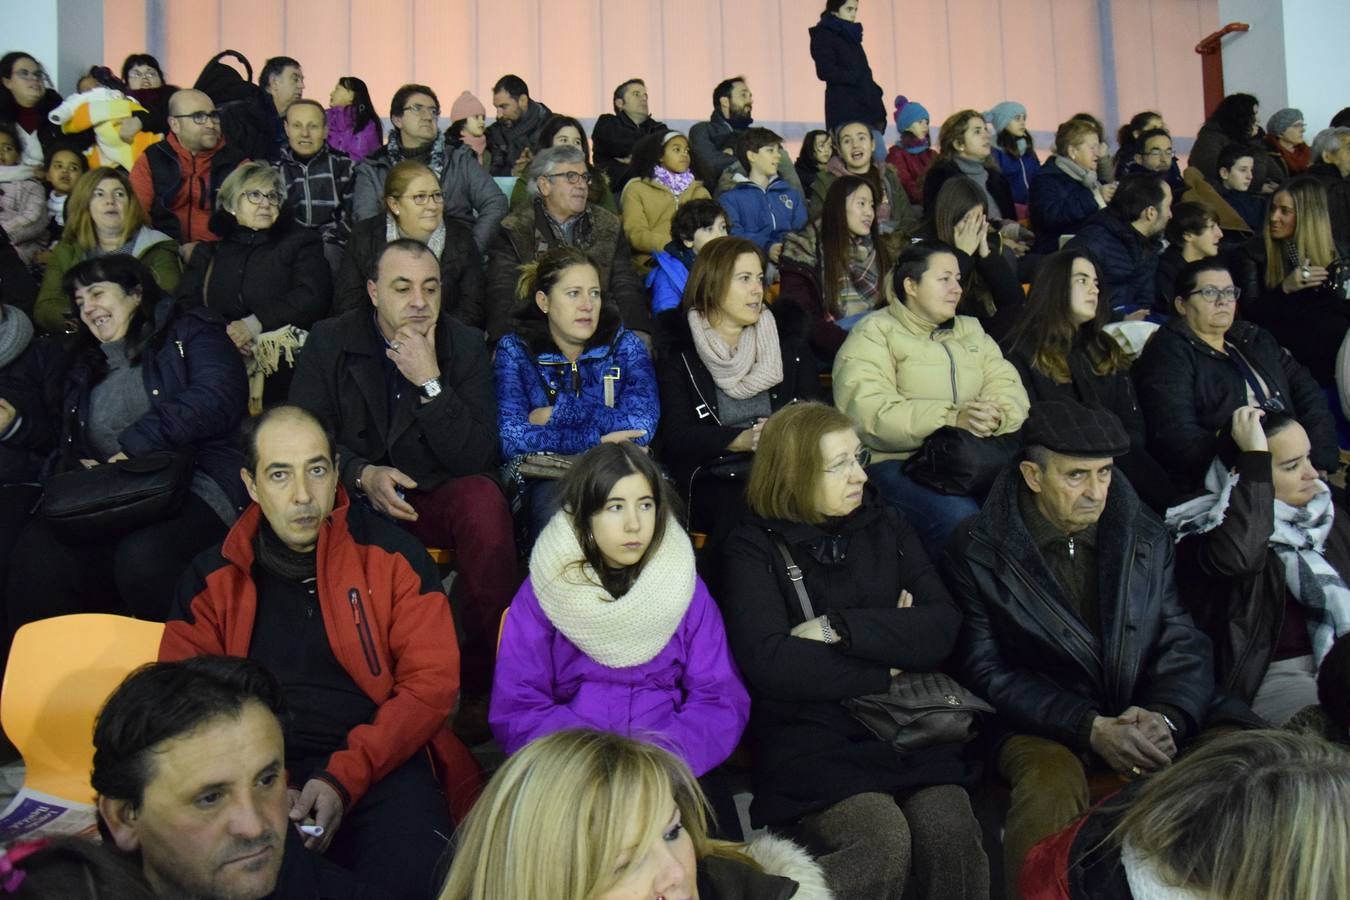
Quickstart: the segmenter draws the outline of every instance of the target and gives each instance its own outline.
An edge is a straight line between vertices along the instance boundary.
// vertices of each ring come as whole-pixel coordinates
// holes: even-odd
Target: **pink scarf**
[[[703,316],[693,309],[687,315],[692,337],[698,355],[712,376],[718,388],[733,399],[747,399],[783,382],[782,354],[774,319],[770,311],[764,308],[757,324],[742,329],[736,348],[730,349]]]

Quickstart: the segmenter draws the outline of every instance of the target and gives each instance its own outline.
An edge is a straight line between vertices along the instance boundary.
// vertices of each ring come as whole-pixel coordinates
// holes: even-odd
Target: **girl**
[[[898,133],[898,139],[887,154],[887,160],[897,172],[911,205],[921,206],[923,201],[923,179],[928,169],[936,159],[938,153],[931,147],[930,132],[930,114],[922,105],[899,94],[895,100],[894,118]]]
[[[8,121],[0,121],[0,228],[4,229],[23,263],[31,267],[43,245],[49,218],[45,193],[33,167],[22,162],[24,146],[19,127]]]
[[[1016,210],[1016,218],[1024,222],[1027,218],[1027,209],[1031,184],[1039,172],[1040,163],[1035,151],[1034,140],[1027,128],[1026,107],[1015,101],[1003,101],[992,108],[986,115],[987,120],[994,126],[995,135],[994,158],[1011,189]]]
[[[330,95],[330,106],[325,113],[328,129],[328,142],[330,146],[345,153],[358,162],[383,146],[383,127],[380,117],[376,114],[365,81],[353,76],[340,77]]]
[[[651,253],[664,249],[671,239],[671,223],[679,207],[692,200],[712,198],[708,189],[696,179],[691,169],[692,159],[688,139],[676,130],[642,137],[634,147],[631,171],[633,176],[624,188],[621,200],[623,227],[634,252],[634,263],[643,274],[651,268]]]

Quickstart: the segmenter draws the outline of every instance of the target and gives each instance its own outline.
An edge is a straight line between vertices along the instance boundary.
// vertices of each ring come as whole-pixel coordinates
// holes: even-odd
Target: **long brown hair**
[[[1299,260],[1310,260],[1313,265],[1328,266],[1338,256],[1332,233],[1326,191],[1319,179],[1314,176],[1302,175],[1290,179],[1279,187],[1271,199],[1271,204],[1280,193],[1287,193],[1293,202],[1296,218],[1293,240]],[[1280,284],[1288,274],[1284,254],[1271,235],[1270,218],[1267,212],[1267,220],[1263,229],[1263,239],[1266,256],[1265,286],[1272,288]]]
[[[1004,343],[1009,351],[1020,346],[1028,352],[1032,368],[1044,373],[1057,383],[1066,384],[1072,380],[1069,364],[1069,354],[1076,337],[1080,340],[1094,372],[1103,376],[1122,371],[1129,366],[1129,357],[1116,341],[1102,330],[1110,317],[1110,308],[1104,296],[1100,297],[1094,318],[1076,328],[1071,318],[1072,271],[1074,262],[1081,259],[1093,265],[1094,275],[1099,271],[1091,256],[1082,250],[1068,249],[1056,252],[1045,259],[1039,269],[1021,316]]]
[[[874,207],[880,202],[877,187],[870,178],[846,173],[835,178],[828,191],[821,217],[819,233],[819,252],[823,281],[821,288],[823,306],[833,316],[840,315],[839,301],[840,285],[848,275],[853,236],[848,227],[847,218],[848,199],[858,190],[865,187],[871,191]],[[879,273],[878,282],[890,269],[890,254],[880,237],[879,216],[874,216],[869,235],[876,252]],[[884,293],[878,292],[879,303],[884,304]]]

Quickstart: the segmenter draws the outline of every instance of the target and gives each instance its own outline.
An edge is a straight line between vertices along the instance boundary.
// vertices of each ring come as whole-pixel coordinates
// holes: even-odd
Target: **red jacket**
[[[373,721],[350,731],[346,748],[331,754],[324,770],[315,774],[337,788],[348,810],[358,803],[367,789],[426,746],[431,752],[454,818],[460,822],[476,798],[482,774],[469,752],[447,727],[459,688],[459,653],[450,607],[430,560],[412,537],[369,512],[351,507],[345,491],[339,486],[336,507],[321,528],[317,548],[318,599],[326,631],[336,659],[360,689],[379,706]],[[254,624],[257,596],[252,574],[254,538],[262,515],[256,502],[245,510],[220,547],[199,555],[181,586],[161,642],[159,658],[166,661],[207,654],[247,656]]]
[[[213,241],[219,237],[209,228],[209,221],[215,209],[216,195],[221,182],[245,159],[222,135],[212,149],[195,154],[190,153],[171,132],[163,141],[153,145],[138,157],[129,174],[129,179],[138,200],[155,228],[172,236],[181,244],[198,241]],[[177,161],[179,171],[176,179],[172,179],[178,186],[171,199],[157,206],[154,165],[168,166],[166,171],[172,171],[168,156]],[[177,228],[172,227],[176,218]]]

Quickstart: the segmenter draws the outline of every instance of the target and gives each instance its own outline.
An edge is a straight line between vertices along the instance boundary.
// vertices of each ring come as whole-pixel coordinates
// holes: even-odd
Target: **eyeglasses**
[[[855,463],[859,469],[864,469],[869,465],[871,458],[871,450],[863,446],[854,454],[828,467],[824,470],[826,474],[837,477],[848,473]]]
[[[13,68],[12,73],[13,77],[26,80],[39,81],[45,81],[47,76],[44,70],[40,69],[33,70],[25,68]]]
[[[593,177],[591,173],[587,172],[582,172],[569,171],[544,175],[547,179],[564,178],[569,185],[574,185],[583,182],[588,185],[592,183]]]
[[[443,193],[438,191],[429,193],[423,192],[412,194],[399,195],[400,199],[406,198],[410,200],[417,206],[425,206],[429,202],[436,205],[442,204],[444,197]]]
[[[1191,292],[1188,296],[1194,296],[1199,295],[1207,304],[1217,305],[1220,300],[1226,303],[1234,303],[1239,299],[1241,292],[1240,288],[1230,287],[1221,289],[1211,285],[1207,285]]]
[[[429,106],[419,103],[406,106],[401,110],[405,113],[410,112],[418,116],[428,115],[432,117],[438,117],[441,109],[437,106]]]
[[[269,191],[265,192],[257,189],[247,190],[242,192],[242,196],[255,205],[261,206],[264,201],[275,207],[279,207],[282,197],[277,191]]]
[[[1175,156],[1173,149],[1170,148],[1166,149],[1157,148],[1147,151],[1144,155],[1147,157],[1156,159],[1171,158]]]
[[[133,68],[128,74],[128,79],[143,80],[153,79],[162,77],[158,71],[152,68],[137,69]]]
[[[211,110],[209,111],[201,111],[185,114],[175,114],[168,116],[168,118],[189,119],[196,125],[204,125],[209,121],[219,124],[221,117],[219,110]]]

